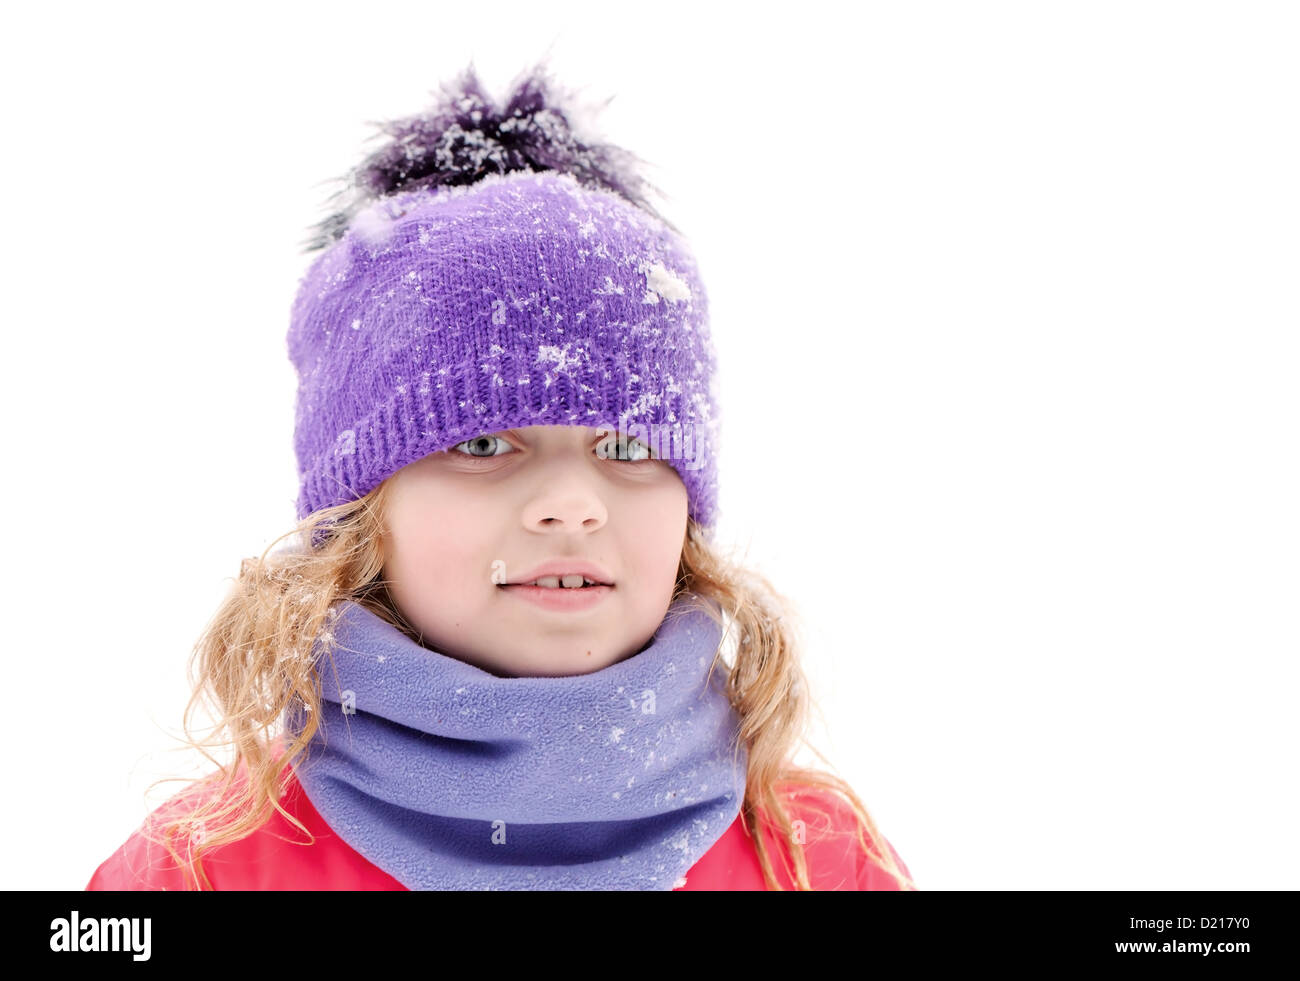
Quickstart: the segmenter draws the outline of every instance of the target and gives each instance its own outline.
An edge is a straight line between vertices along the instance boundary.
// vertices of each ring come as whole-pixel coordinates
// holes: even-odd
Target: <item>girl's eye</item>
[[[613,459],[628,462],[646,462],[652,459],[652,450],[646,443],[634,438],[630,439],[613,437],[601,442],[597,448],[597,455],[603,459]],[[620,450],[627,455],[619,455]]]
[[[505,440],[500,437],[492,435],[480,435],[480,436],[467,440],[455,445],[452,449],[458,450],[462,447],[470,447],[477,450],[486,450],[486,452],[471,452],[464,454],[476,458],[486,458],[499,455],[505,455],[505,452],[513,452],[514,448]],[[510,447],[507,451],[500,453],[491,452],[495,446]]]

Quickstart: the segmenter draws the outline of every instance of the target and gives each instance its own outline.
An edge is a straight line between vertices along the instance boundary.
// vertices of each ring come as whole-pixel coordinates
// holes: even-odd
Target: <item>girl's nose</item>
[[[606,523],[607,513],[604,503],[593,488],[579,481],[562,487],[548,487],[525,506],[523,516],[524,527],[531,531],[596,531]]]

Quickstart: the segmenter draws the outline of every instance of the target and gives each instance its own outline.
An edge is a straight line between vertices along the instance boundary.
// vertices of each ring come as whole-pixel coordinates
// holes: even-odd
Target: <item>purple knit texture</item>
[[[688,491],[689,515],[707,529],[716,521],[718,416],[712,386],[716,363],[708,322],[707,296],[693,256],[681,237],[654,216],[610,191],[582,186],[572,175],[557,171],[490,174],[474,184],[407,191],[379,200],[356,215],[345,234],[314,261],[301,281],[292,312],[287,348],[299,377],[294,440],[300,478],[297,517],[363,496],[405,465],[477,436],[532,425],[616,426],[645,441],[679,474]]]

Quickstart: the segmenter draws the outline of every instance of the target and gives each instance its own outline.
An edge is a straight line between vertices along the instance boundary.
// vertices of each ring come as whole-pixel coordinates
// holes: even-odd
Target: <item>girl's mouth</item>
[[[499,590],[527,601],[547,610],[563,612],[588,610],[596,606],[612,593],[615,587],[607,585],[585,584],[579,587],[551,586],[540,586],[531,584],[497,585]]]
[[[587,578],[575,573],[563,576],[553,575],[543,576],[531,582],[504,585],[537,585],[546,588],[579,588],[602,585],[611,585]]]

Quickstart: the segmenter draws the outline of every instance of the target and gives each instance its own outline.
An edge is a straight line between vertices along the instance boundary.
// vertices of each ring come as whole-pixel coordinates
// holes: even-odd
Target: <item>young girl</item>
[[[302,481],[290,547],[244,561],[238,580],[195,648],[196,692],[184,716],[187,736],[219,768],[158,808],[94,874],[89,889],[913,889],[909,873],[847,783],[792,763],[810,705],[786,604],[763,577],[738,567],[715,546],[717,419],[707,301],[694,258],[680,234],[644,200],[632,153],[582,138],[541,66],[517,80],[503,110],[485,97],[472,65],[428,112],[384,126],[391,139],[350,176],[350,198],[317,228],[308,248],[325,250],[307,270],[294,303],[287,345],[299,379],[294,442]],[[189,716],[201,695],[212,699],[220,725],[205,740],[193,739]],[[229,764],[206,751],[229,746]]]

